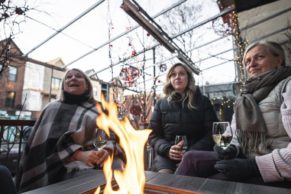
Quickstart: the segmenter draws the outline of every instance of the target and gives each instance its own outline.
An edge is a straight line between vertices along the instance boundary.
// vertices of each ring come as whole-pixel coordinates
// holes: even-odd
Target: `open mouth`
[[[79,84],[70,84],[69,87],[79,87]]]

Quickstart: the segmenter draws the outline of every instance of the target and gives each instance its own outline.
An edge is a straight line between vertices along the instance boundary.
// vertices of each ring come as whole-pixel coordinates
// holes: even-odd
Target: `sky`
[[[133,51],[140,51],[144,48],[150,48],[157,42],[150,36],[142,28],[138,28],[115,41],[107,45],[108,40],[114,38],[136,26],[136,22],[121,9],[122,0],[106,0],[63,31],[49,40],[41,46],[34,50],[38,45],[50,37],[65,26],[101,0],[27,0],[29,7],[34,9],[28,12],[24,22],[20,23],[19,30],[14,36],[14,40],[23,53],[32,58],[45,62],[58,58],[62,59],[69,69],[75,67],[85,71],[92,69],[96,72],[98,72],[97,76],[104,81],[109,81],[118,76],[122,67],[131,64],[139,69],[145,64],[145,69],[146,90],[149,90],[153,82],[153,52],[149,51],[142,55],[135,57],[131,57]],[[210,45],[196,49],[191,52],[192,60],[202,71],[199,75],[194,75],[198,85],[224,83],[234,81],[235,78],[232,52],[227,52],[216,57],[210,57],[218,53],[232,48],[232,40],[230,36],[221,39],[221,34],[214,32],[222,28],[218,20],[215,22],[210,22],[193,30],[193,36],[196,40],[192,47],[198,47],[212,40],[219,39]],[[185,3],[192,4],[202,4],[202,10],[198,19],[194,21],[187,21],[188,26],[194,25],[219,13],[215,0],[189,0]],[[181,0],[136,0],[143,9],[151,16],[153,16]],[[158,47],[156,53],[160,54],[156,59],[156,64],[166,63],[168,69],[173,63],[178,61],[175,56],[162,47]],[[144,89],[143,79],[139,78],[135,87],[140,90]],[[157,71],[159,82],[162,86],[164,79],[164,72]],[[159,17],[154,20],[161,26],[165,23],[165,17]],[[80,57],[97,48],[98,49],[80,60],[73,62]],[[123,63],[119,63],[119,60],[124,58],[131,58]],[[115,65],[112,69],[108,68],[111,64]],[[5,36],[1,33],[0,39]],[[6,31],[3,28],[0,32]],[[171,30],[167,32],[171,35]],[[214,26],[218,23],[218,27]]]

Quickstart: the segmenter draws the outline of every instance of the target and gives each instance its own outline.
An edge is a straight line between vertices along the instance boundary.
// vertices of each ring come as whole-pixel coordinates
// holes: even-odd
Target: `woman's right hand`
[[[178,144],[172,145],[169,151],[169,157],[170,159],[179,161],[181,160],[184,153],[182,148],[184,143],[183,141],[180,141]]]
[[[104,162],[107,158],[109,156],[109,152],[108,151],[104,149],[101,149],[97,151],[95,150],[85,151],[77,150],[72,156],[74,160],[82,161],[83,162],[89,166],[93,167],[95,165],[100,165],[102,166]]]

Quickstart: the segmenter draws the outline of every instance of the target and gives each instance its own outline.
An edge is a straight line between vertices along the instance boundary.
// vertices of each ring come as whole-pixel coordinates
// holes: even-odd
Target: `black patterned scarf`
[[[250,78],[243,87],[240,95],[235,102],[234,109],[235,114],[236,118],[237,132],[238,139],[240,143],[244,153],[247,155],[254,151],[257,151],[258,147],[262,145],[265,145],[266,127],[261,111],[258,105],[259,102],[265,98],[278,83],[286,78],[291,75],[291,67],[280,67],[280,68],[267,72],[259,76],[254,78]]]

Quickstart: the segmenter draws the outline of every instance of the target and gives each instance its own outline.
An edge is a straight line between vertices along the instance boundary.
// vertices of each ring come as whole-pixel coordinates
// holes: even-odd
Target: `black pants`
[[[6,194],[15,194],[17,193],[15,184],[14,183],[10,172],[7,167],[6,167],[2,165],[0,165],[0,191]]]

